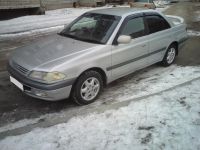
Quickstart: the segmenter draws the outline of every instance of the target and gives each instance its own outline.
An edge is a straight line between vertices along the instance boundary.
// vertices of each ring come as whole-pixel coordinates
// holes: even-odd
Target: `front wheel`
[[[175,45],[171,45],[168,49],[161,63],[163,66],[167,66],[171,65],[174,61],[176,56],[177,47]]]
[[[99,94],[102,90],[103,86],[103,81],[101,76],[98,72],[94,71],[91,70],[86,72],[81,75],[76,83],[73,88],[72,95],[73,100],[78,104],[80,105],[84,105],[89,104],[95,101]]]

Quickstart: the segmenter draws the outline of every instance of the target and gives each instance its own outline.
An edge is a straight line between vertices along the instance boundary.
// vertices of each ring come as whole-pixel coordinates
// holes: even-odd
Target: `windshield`
[[[84,14],[78,18],[63,30],[60,34],[61,35],[65,36],[79,40],[94,43],[105,44],[111,35],[113,31],[118,23],[120,19],[120,17],[116,16],[100,14],[89,13],[85,13],[87,14]]]

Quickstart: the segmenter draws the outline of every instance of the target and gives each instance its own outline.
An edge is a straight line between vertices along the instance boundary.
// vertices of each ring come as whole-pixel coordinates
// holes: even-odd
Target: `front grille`
[[[12,63],[14,68],[14,69],[18,71],[23,74],[27,74],[29,71],[29,70],[14,62]]]

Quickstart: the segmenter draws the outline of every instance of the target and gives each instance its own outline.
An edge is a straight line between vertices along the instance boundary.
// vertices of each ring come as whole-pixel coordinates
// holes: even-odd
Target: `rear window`
[[[146,20],[149,30],[150,35],[152,33],[153,33],[164,30],[169,29],[170,27],[169,23],[163,18],[161,16],[153,15],[152,16],[148,16],[144,17],[146,18]]]

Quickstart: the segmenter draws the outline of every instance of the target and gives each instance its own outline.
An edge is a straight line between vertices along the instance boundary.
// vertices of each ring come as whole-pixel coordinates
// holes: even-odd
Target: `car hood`
[[[57,60],[64,57],[69,55],[73,55],[75,53],[82,51],[89,50],[94,47],[98,46],[100,44],[95,44],[76,40],[58,35],[53,35],[55,36],[50,36],[46,38],[39,41],[37,41],[27,46],[21,47],[15,50],[11,55],[10,61],[17,63],[18,65],[22,66],[30,71],[37,67],[52,61]]]

